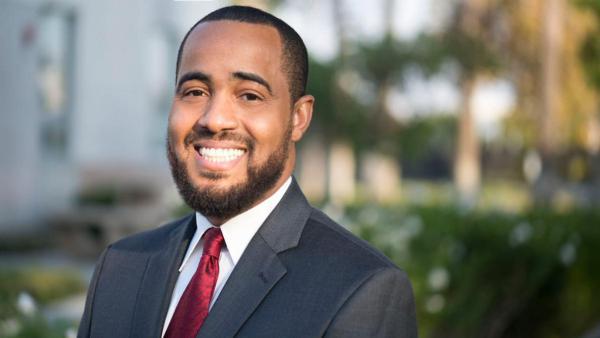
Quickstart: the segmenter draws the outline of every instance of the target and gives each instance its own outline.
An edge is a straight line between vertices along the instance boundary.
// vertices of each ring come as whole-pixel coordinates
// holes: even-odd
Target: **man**
[[[306,48],[294,29],[272,15],[250,7],[233,6],[220,9],[206,16],[190,29],[179,49],[176,74],[176,89],[169,118],[167,152],[174,179],[184,201],[198,212],[151,231],[131,236],[109,246],[101,256],[92,280],[78,337],[416,337],[416,321],[412,289],[406,275],[380,253],[309,205],[292,176],[295,162],[295,145],[309,127],[315,98],[304,93],[308,71]]]

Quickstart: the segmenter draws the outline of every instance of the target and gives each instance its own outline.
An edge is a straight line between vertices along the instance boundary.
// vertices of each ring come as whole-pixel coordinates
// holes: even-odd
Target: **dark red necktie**
[[[224,239],[220,228],[212,227],[205,232],[203,236],[204,240],[203,253],[197,269],[180,299],[176,309],[165,334],[165,338],[181,338],[196,337],[199,330],[208,314],[210,304],[219,273],[219,258]]]

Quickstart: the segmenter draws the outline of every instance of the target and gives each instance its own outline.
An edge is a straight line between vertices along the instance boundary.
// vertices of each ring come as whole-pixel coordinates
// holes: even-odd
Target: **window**
[[[72,104],[72,79],[74,59],[74,36],[75,16],[73,10],[51,5],[41,7],[37,41],[38,57],[37,63],[38,89],[42,116],[41,121],[41,147],[43,155],[61,158],[66,156],[68,144],[68,127]]]

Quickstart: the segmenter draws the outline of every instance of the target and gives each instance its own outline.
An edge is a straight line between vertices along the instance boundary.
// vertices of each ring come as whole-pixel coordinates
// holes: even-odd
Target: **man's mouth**
[[[214,148],[198,146],[196,150],[200,156],[210,162],[215,163],[221,163],[230,162],[236,160],[242,156],[245,152],[245,150],[236,148]]]

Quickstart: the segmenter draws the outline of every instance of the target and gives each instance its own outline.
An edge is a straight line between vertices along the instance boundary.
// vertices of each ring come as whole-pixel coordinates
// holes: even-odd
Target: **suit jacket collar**
[[[280,202],[266,220],[251,241],[237,264],[212,308],[197,337],[233,337],[239,329],[269,292],[285,274],[287,270],[277,255],[298,245],[302,232],[311,212],[311,208],[294,179],[288,190]]]
[[[294,178],[288,190],[278,205],[264,222],[258,232],[269,246],[277,253],[284,251],[293,247],[297,246],[305,224],[311,213],[311,207]]]

